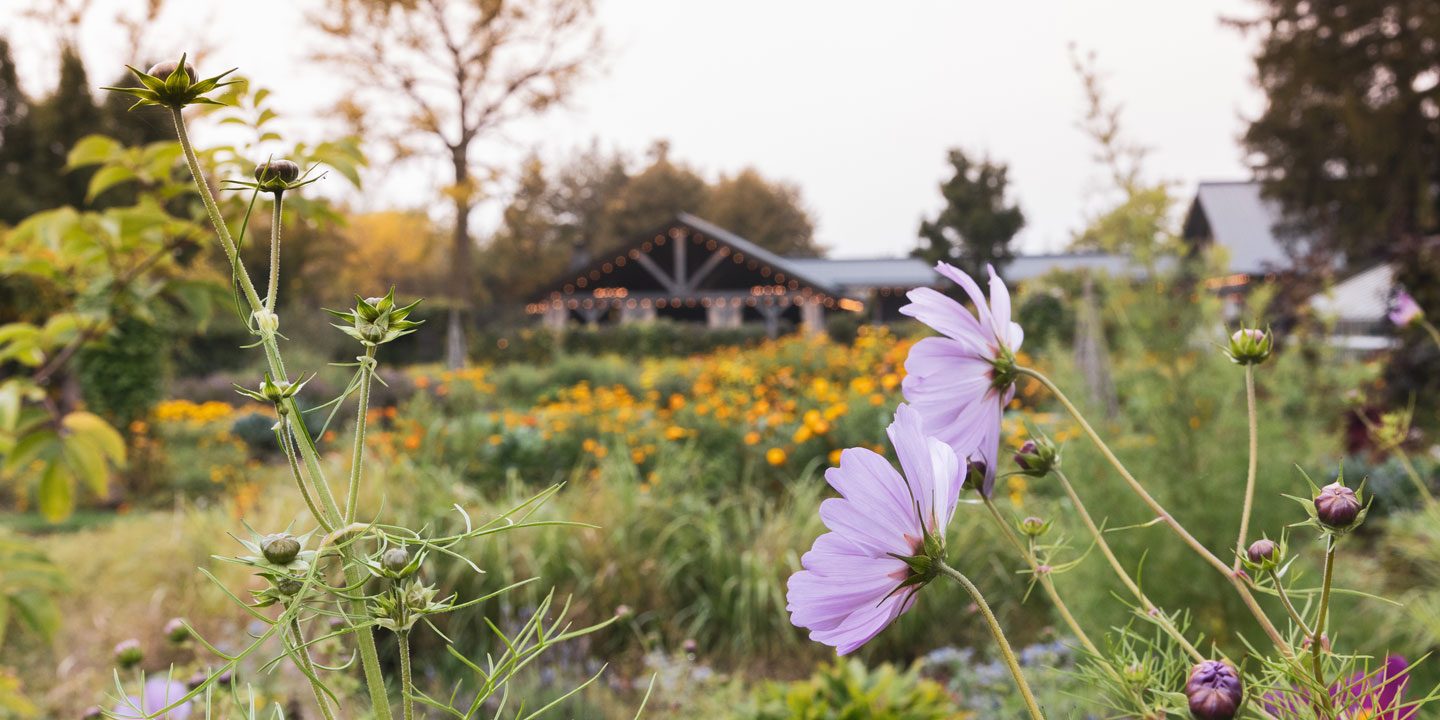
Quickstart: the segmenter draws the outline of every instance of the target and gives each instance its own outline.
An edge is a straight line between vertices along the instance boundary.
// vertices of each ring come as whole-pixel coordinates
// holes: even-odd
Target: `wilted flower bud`
[[[301,546],[297,538],[288,533],[270,534],[260,541],[261,550],[267,561],[277,565],[288,565],[298,556]]]
[[[168,621],[164,627],[164,633],[167,640],[173,644],[180,645],[186,643],[191,637],[191,632],[182,619],[178,618],[173,618]]]
[[[399,574],[410,564],[410,555],[406,549],[399,547],[395,547],[387,550],[382,554],[381,561],[382,566],[389,572]]]
[[[1197,720],[1230,720],[1236,716],[1244,697],[1242,681],[1232,666],[1222,661],[1208,660],[1200,663],[1193,668],[1185,689],[1191,715]]]
[[[1267,538],[1263,538],[1252,543],[1246,550],[1246,562],[1253,569],[1261,571],[1268,571],[1277,567],[1283,558],[1280,546],[1275,542]]]
[[[1232,334],[1226,353],[1232,361],[1238,364],[1247,365],[1262,363],[1270,357],[1273,349],[1273,335],[1268,331],[1263,331],[1257,328],[1243,328]]]
[[[1050,528],[1052,523],[1033,516],[1029,516],[1020,521],[1018,525],[1020,531],[1025,535],[1032,538],[1037,538],[1042,536],[1047,533]]]
[[[114,648],[114,658],[117,664],[123,669],[133,668],[143,662],[144,654],[138,639],[127,639],[117,644]]]
[[[1356,524],[1362,510],[1362,504],[1354,491],[1337,482],[1324,486],[1314,501],[1316,517],[1324,527],[1336,530],[1350,530]]]
[[[969,489],[973,489],[979,492],[983,488],[985,477],[987,472],[987,468],[984,462],[973,460],[966,465],[966,475],[963,486]]]
[[[1028,440],[1024,443],[1014,456],[1014,460],[1025,474],[1035,477],[1042,477],[1058,466],[1058,450],[1047,438],[1042,438]]]

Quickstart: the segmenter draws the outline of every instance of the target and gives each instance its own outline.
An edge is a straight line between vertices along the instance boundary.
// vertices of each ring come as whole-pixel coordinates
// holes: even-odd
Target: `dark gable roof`
[[[729,246],[732,250],[740,252],[817,289],[833,295],[841,295],[842,289],[803,267],[792,259],[778,255],[726,229],[691,214],[682,212],[677,215],[675,222],[701,234]]]
[[[1189,241],[1211,240],[1226,249],[1228,257],[1228,271],[1235,273],[1260,274],[1290,265],[1290,260],[1275,229],[1284,220],[1284,214],[1278,203],[1263,197],[1261,183],[1257,181],[1238,181],[1234,182],[1202,182],[1198,185],[1195,198],[1185,219],[1183,235]]]

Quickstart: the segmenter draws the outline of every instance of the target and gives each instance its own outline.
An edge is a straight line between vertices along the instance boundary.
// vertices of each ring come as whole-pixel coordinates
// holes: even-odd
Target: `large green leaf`
[[[65,462],[51,462],[41,478],[37,495],[37,503],[42,515],[52,522],[62,520],[70,514],[74,507],[75,480]]]
[[[68,153],[66,170],[103,163],[119,154],[123,148],[116,139],[101,135],[90,135],[81,139]]]
[[[92,176],[87,189],[86,200],[91,201],[106,190],[118,184],[132,180],[137,177],[135,172],[127,167],[110,165],[102,168]]]
[[[53,458],[59,447],[59,436],[53,429],[45,427],[26,434],[21,437],[16,441],[13,451],[4,458],[3,472],[7,474],[13,474],[24,468],[34,461]]]

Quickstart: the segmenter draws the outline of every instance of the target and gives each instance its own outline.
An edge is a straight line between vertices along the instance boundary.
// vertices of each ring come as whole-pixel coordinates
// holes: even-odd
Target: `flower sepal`
[[[1022,474],[1038,478],[1046,476],[1055,469],[1059,467],[1060,461],[1059,449],[1045,435],[1037,435],[1024,443],[1014,455],[1014,460]]]
[[[194,104],[224,105],[204,95],[217,89],[240,81],[236,80],[221,81],[236,69],[233,69],[212,77],[196,80],[193,67],[187,64],[187,55],[183,55],[178,62],[162,62],[150,68],[147,73],[130,66],[126,66],[142,83],[142,87],[106,87],[102,89],[133,95],[139,99],[130,109],[148,106],[159,106],[177,109]]]
[[[1273,334],[1270,329],[1248,328],[1242,327],[1231,335],[1228,346],[1224,352],[1233,363],[1241,365],[1251,365],[1263,363],[1270,357],[1273,351]]]
[[[1285,495],[1300,504],[1307,511],[1308,519],[1290,527],[1314,527],[1326,535],[1338,538],[1352,532],[1363,524],[1369,509],[1371,500],[1362,499],[1365,481],[1353,489],[1346,487],[1342,472],[1334,482],[1320,488],[1305,474],[1305,478],[1312,488],[1312,499]]]
[[[375,347],[414,332],[423,321],[411,321],[406,318],[420,302],[420,299],[405,306],[396,306],[394,299],[394,287],[385,296],[368,298],[356,297],[357,303],[355,309],[343,311],[325,310],[347,324],[331,324],[367,347]]]

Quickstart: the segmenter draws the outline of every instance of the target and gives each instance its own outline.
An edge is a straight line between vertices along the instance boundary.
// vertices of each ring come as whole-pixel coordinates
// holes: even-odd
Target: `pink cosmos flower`
[[[1388,316],[1391,322],[1398,327],[1407,327],[1425,314],[1413,297],[1403,290],[1399,290],[1395,297],[1393,307]]]
[[[1371,673],[1357,672],[1346,680],[1336,682],[1330,686],[1329,693],[1333,701],[1347,718],[1370,720],[1415,720],[1419,709],[1414,706],[1403,708],[1405,691],[1409,684],[1408,663],[1402,656],[1388,656],[1383,667]],[[1283,693],[1272,690],[1260,699],[1266,711],[1280,718],[1300,716],[1301,708],[1308,708],[1310,700],[1306,692]]]
[[[945,530],[955,511],[962,479],[958,457],[947,444],[925,435],[919,413],[902,403],[887,432],[899,458],[903,476],[880,455],[865,448],[850,448],[841,453],[840,467],[827,470],[825,479],[842,497],[824,500],[819,513],[829,532],[820,536],[802,559],[803,569],[790,576],[786,605],[794,625],[809,629],[811,639],[835,647],[839,655],[849,654],[870,640],[913,605],[916,592],[939,571],[933,562],[943,558]]]
[[[988,267],[990,292],[988,304],[978,285],[967,274],[944,262],[937,263],[936,271],[957,283],[975,304],[974,315],[957,301],[931,288],[916,288],[907,294],[911,302],[899,310],[938,331],[943,336],[921,339],[911,350],[905,364],[907,375],[901,386],[906,400],[922,415],[926,432],[950,445],[960,456],[983,464],[985,472],[981,492],[986,498],[992,494],[998,463],[1001,415],[1014,394],[1014,352],[1020,348],[1024,334],[1019,324],[1011,322],[1011,305],[1009,292],[992,267]]]

